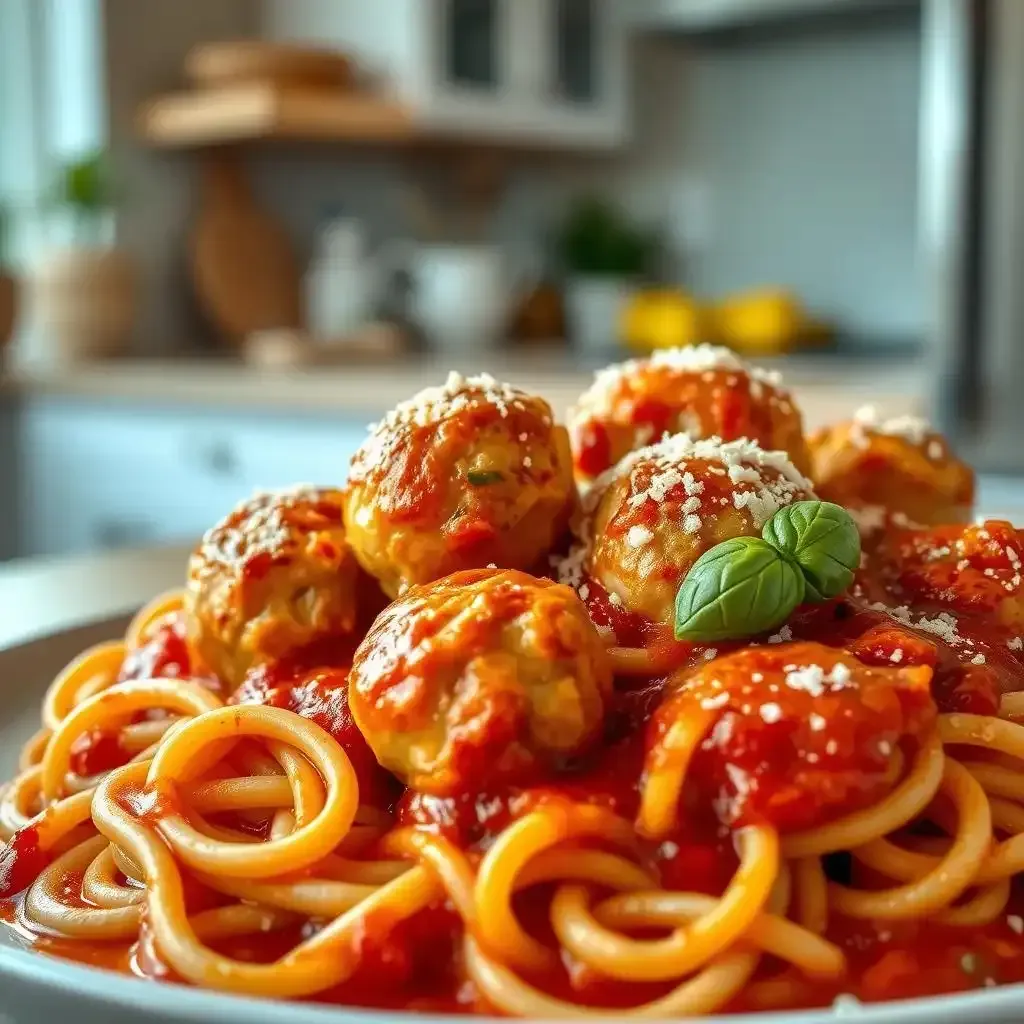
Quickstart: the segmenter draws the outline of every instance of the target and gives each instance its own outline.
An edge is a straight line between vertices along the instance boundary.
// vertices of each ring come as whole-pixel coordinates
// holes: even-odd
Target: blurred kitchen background
[[[369,420],[451,368],[488,371],[545,394],[562,413],[602,364],[654,348],[717,340],[785,373],[813,426],[871,401],[891,412],[926,411],[985,472],[981,494],[989,512],[1024,506],[1024,115],[1024,1],[996,0],[0,0],[0,343],[0,557],[62,554],[191,539],[253,488],[340,480]]]

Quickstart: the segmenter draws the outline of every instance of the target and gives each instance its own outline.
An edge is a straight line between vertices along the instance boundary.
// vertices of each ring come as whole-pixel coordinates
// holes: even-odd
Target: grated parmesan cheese
[[[782,709],[778,703],[770,702],[762,705],[759,710],[760,716],[766,724],[773,724],[781,720],[783,716]]]
[[[881,419],[876,406],[868,405],[857,410],[854,414],[850,435],[853,443],[858,447],[865,448],[869,443],[868,433],[902,438],[915,446],[922,446],[932,438],[933,430],[926,419],[909,415],[903,415],[885,420]],[[938,455],[933,455],[931,445],[936,441],[931,441],[928,452],[930,458],[941,457],[941,443]]]
[[[700,702],[701,708],[705,710],[715,710],[728,704],[730,698],[728,692],[723,691],[711,697],[703,698]]]
[[[856,524],[862,537],[868,537],[884,528],[886,520],[886,511],[884,507],[876,505],[867,505],[861,508],[847,508],[847,512]]]
[[[649,529],[643,526],[631,526],[627,534],[627,543],[634,548],[638,548],[643,546],[653,540],[654,536],[653,532]]]
[[[835,692],[846,688],[850,681],[852,674],[848,666],[838,662],[828,673],[821,665],[814,664],[801,667],[794,665],[784,666],[786,685],[791,689],[808,693],[813,697],[821,696],[827,692]]]
[[[589,417],[614,415],[617,401],[630,394],[629,385],[644,373],[661,370],[679,373],[692,373],[704,382],[713,383],[716,372],[728,371],[727,386],[734,387],[746,376],[750,394],[757,400],[763,400],[766,385],[776,392],[769,396],[780,405],[790,405],[788,393],[782,390],[782,376],[776,371],[770,371],[748,365],[729,349],[708,344],[660,350],[646,358],[629,360],[608,366],[596,372],[592,384],[569,413],[570,426],[575,426]],[[685,416],[685,430],[697,436],[703,434],[703,425],[695,414]]]
[[[463,411],[490,405],[495,407],[502,418],[507,418],[510,410],[525,411],[527,401],[540,410],[543,421],[549,425],[553,422],[549,405],[487,374],[466,377],[452,370],[443,385],[426,388],[396,406],[380,421],[369,428],[369,436],[352,460],[350,478],[359,480],[382,459],[389,446],[395,442],[395,435],[406,428],[431,426]],[[520,442],[526,439],[526,434],[519,434]]]

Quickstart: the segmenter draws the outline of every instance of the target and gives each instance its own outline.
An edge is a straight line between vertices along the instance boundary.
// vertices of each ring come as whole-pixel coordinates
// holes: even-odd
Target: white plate
[[[388,1024],[396,1019],[395,1012],[348,1010],[341,1006],[245,999],[174,985],[145,981],[79,965],[33,952],[20,945],[9,928],[0,925],[0,1024],[34,1024],[65,1019],[71,1024],[188,1024],[345,1024]],[[21,744],[38,728],[40,700],[49,681],[70,660],[90,644],[122,635],[128,619],[120,618],[56,634],[30,643],[0,651],[0,777],[9,778],[15,767]],[[967,994],[885,1004],[843,1006],[841,1010],[722,1017],[731,1024],[835,1024],[851,1021],[861,1024],[962,1024],[966,1020],[980,1024],[1018,1024],[1024,1020],[1024,984]],[[416,1015],[409,1017],[411,1024],[466,1022],[474,1018]]]

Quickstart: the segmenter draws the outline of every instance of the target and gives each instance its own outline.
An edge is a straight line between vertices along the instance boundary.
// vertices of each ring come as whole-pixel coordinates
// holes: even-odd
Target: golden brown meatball
[[[870,582],[882,587],[883,599],[897,605],[941,609],[982,621],[988,631],[997,631],[1003,626],[1018,632],[1024,629],[1024,532],[1005,521],[989,520],[975,524],[888,531],[873,560],[874,577]],[[869,596],[875,596],[876,591],[866,586]]]
[[[238,507],[206,534],[191,559],[185,601],[188,635],[204,663],[210,666],[225,683],[237,687],[251,666],[295,655],[311,645],[343,639],[356,625],[361,572],[346,539],[342,518],[342,493],[336,490],[308,488],[257,496]]]
[[[974,497],[974,472],[951,453],[947,441],[924,421],[907,415],[883,421],[872,406],[859,410],[852,420],[817,431],[810,439],[814,481],[820,496],[852,510],[866,535],[892,522],[896,525],[935,525],[970,521]]]
[[[765,451],[751,441],[694,440],[680,433],[629,455],[596,482],[584,501],[584,515],[576,526],[581,542],[559,569],[564,582],[581,583],[580,593],[589,601],[595,581],[613,603],[653,623],[671,623],[676,593],[685,574],[702,554],[720,542],[738,536],[759,536],[764,523],[782,506],[814,497],[809,479],[803,477],[782,452]]]
[[[353,460],[345,507],[345,522],[356,557],[392,597],[406,586],[435,580],[456,570],[490,566],[528,569],[536,565],[566,528],[575,497],[568,437],[564,428],[554,424],[549,404],[484,376],[466,379],[452,373],[444,387],[427,389],[397,408],[378,424]]]
[[[706,739],[695,752],[688,776],[702,804],[712,803],[724,823],[733,826],[765,822],[783,831],[810,828],[873,803],[892,789],[891,771],[902,740],[927,736],[933,729],[936,709],[930,693],[932,669],[926,666],[868,666],[845,652],[812,641],[747,648],[700,665],[672,682],[649,734],[655,742],[653,765],[657,771],[657,742],[676,721],[697,715],[708,720]]]
[[[612,680],[606,649],[578,598],[569,588],[521,572],[484,569],[462,572],[410,590],[381,614],[357,650],[350,676],[349,704],[355,721],[381,763],[417,790],[439,794],[478,792],[492,782],[530,779],[544,768],[580,752],[599,736]]]
[[[698,438],[717,436],[727,440],[749,437],[767,449],[783,450],[803,473],[810,468],[800,412],[781,384],[780,375],[750,367],[727,349],[702,344],[693,348],[662,351],[645,360],[632,360],[598,372],[593,385],[580,398],[569,420],[577,477],[588,481],[613,465],[627,453],[659,439],[666,433],[684,432]]]

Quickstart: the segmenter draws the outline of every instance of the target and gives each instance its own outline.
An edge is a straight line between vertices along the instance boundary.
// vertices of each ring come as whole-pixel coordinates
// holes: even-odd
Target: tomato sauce
[[[24,890],[52,861],[52,855],[40,847],[38,830],[34,826],[28,825],[17,831],[8,844],[0,852],[0,899],[8,898]]]
[[[975,595],[973,576],[963,600],[941,596],[952,584],[928,570],[930,583],[914,582],[915,594],[932,587],[933,604],[913,602],[913,613],[896,618],[856,596],[801,608],[779,635],[726,657],[738,644],[720,644],[715,651],[676,643],[665,633],[615,607],[594,582],[589,605],[595,620],[660,654],[650,677],[619,678],[605,717],[603,742],[582,756],[508,786],[441,797],[405,790],[377,765],[349,710],[345,651],[304,652],[302,658],[253,669],[230,701],[288,708],[315,721],[342,745],[355,766],[364,802],[394,813],[396,822],[435,830],[465,848],[475,860],[512,820],[551,801],[586,801],[633,819],[650,748],[687,701],[710,703],[721,735],[709,738],[692,760],[683,819],[674,833],[655,842],[640,840],[636,856],[670,889],[720,894],[738,867],[730,826],[768,820],[784,831],[816,824],[875,800],[885,788],[894,751],[925,733],[938,709],[995,713],[1000,695],[1019,679],[1020,657],[1006,642],[1013,635]],[[977,989],[1024,979],[1024,900],[1015,892],[1008,914],[984,928],[958,929],[917,922],[878,924],[832,916],[827,934],[848,956],[849,972],[840,981],[814,981],[766,956],[753,981],[727,1010],[778,1009],[826,1005],[844,994],[868,1002]],[[462,922],[451,907],[442,901],[404,921],[371,914],[354,939],[359,967],[346,983],[314,997],[316,1001],[387,1009],[452,1013],[492,1011],[467,978],[461,959]],[[625,984],[602,978],[566,955],[548,971],[528,978],[556,996],[597,1007],[624,1007],[665,994],[672,984]],[[33,940],[41,952],[168,981],[179,981],[159,956],[145,921],[134,944],[75,942],[45,937]],[[20,831],[0,854],[0,912],[15,920],[18,894],[52,861],[30,826]],[[824,691],[779,688],[754,700],[742,689],[758,672],[772,680],[789,665],[810,661],[826,670],[856,657],[858,686]],[[217,942],[215,948],[238,959],[271,963],[318,927],[310,925]],[[533,935],[551,940],[548,912],[551,886],[516,895],[516,914]],[[118,759],[113,737],[97,733],[73,756],[73,769],[87,775]],[[151,823],[178,808],[173,793],[122,793],[125,808]],[[170,630],[146,656],[146,664],[191,670]],[[955,637],[939,632],[921,616],[943,609],[953,616]],[[219,897],[193,886],[186,897],[193,912],[218,903]],[[911,586],[906,572],[892,586],[892,607]],[[499,598],[512,619],[517,613],[515,590]],[[739,801],[735,771],[745,780],[745,800]],[[70,903],[78,880],[68,877]]]
[[[348,704],[348,673],[346,669],[334,668],[295,670],[293,666],[280,663],[274,666],[263,665],[251,670],[239,689],[229,700],[234,704],[256,704],[284,708],[311,720],[331,734],[348,756],[356,773],[361,802],[388,807],[399,789],[394,779],[380,767],[353,719]]]

